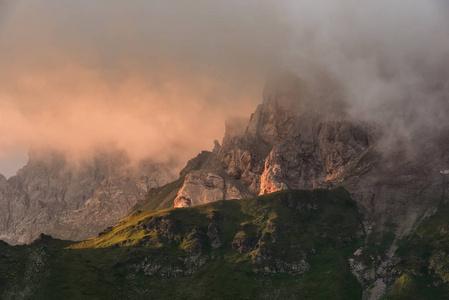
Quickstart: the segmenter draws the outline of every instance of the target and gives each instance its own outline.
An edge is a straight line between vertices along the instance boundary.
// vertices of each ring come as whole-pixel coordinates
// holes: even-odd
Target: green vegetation
[[[285,191],[250,199],[221,201],[191,208],[168,209],[156,211],[143,210],[144,206],[94,238],[80,243],[56,240],[39,240],[28,246],[0,246],[0,299],[246,299],[360,299],[362,292],[360,286],[349,270],[348,259],[361,244],[364,237],[360,218],[355,203],[343,188],[332,191],[325,190],[305,191]],[[160,195],[160,199],[165,198],[163,187],[154,196]]]
[[[148,210],[165,209],[173,207],[175,199],[179,190],[183,185],[184,180],[187,174],[192,171],[211,168],[211,169],[220,168],[220,162],[213,152],[203,151],[196,157],[190,160],[185,168],[181,170],[179,179],[160,187],[151,189],[142,203],[137,204],[134,208],[134,210]]]
[[[135,206],[133,210],[149,210],[164,209],[168,208],[173,207],[173,203],[177,193],[182,186],[185,177],[181,177],[177,180],[172,182],[165,185],[161,187],[156,188],[152,188],[148,193],[143,202]]]
[[[374,230],[367,236],[364,244],[363,245],[363,250],[361,256],[359,260],[363,261],[367,265],[372,266],[373,261],[372,257],[385,257],[386,253],[392,246],[396,238],[395,232],[397,225],[391,221],[387,221],[381,227]]]
[[[425,219],[411,235],[404,238],[399,242],[399,247],[396,254],[402,259],[396,267],[404,274],[390,286],[387,294],[383,299],[449,299],[449,293],[449,259],[449,204],[445,204],[441,204],[435,214]]]

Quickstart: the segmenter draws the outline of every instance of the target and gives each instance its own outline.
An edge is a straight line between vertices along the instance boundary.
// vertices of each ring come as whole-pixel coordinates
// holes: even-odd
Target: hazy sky
[[[53,147],[81,156],[91,153],[98,146],[111,146],[125,149],[135,158],[150,156],[160,160],[175,156],[185,160],[202,150],[211,148],[214,140],[223,138],[225,119],[231,116],[249,116],[261,99],[265,76],[275,67],[288,68],[308,80],[314,80],[318,72],[324,72],[338,79],[346,92],[350,115],[374,120],[393,122],[404,134],[418,126],[434,126],[446,120],[446,100],[448,95],[449,21],[447,5],[442,1],[422,0],[372,1],[339,0],[331,1],[270,1],[266,0],[228,1],[76,0],[26,0],[0,1],[0,172],[10,176],[22,165],[29,147]],[[414,123],[410,124],[410,115],[414,116]]]

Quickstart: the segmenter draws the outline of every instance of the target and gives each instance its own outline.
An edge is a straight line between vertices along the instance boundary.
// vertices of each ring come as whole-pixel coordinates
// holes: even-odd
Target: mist
[[[274,69],[287,69],[320,88],[322,75],[333,78],[341,87],[339,93],[347,104],[347,114],[351,118],[376,122],[405,137],[423,128],[439,130],[447,125],[449,87],[448,83],[449,39],[448,5],[441,1],[426,1],[410,0],[363,2],[353,0],[325,1],[150,1],[37,1],[24,0],[0,2],[0,159],[10,164],[21,153],[26,153],[30,147],[58,149],[77,157],[89,156],[100,146],[125,150],[134,159],[149,157],[162,162],[175,158],[185,161],[204,149],[212,149],[214,140],[223,138],[225,119],[248,117],[260,101],[266,76]],[[7,169],[0,165],[0,173]]]

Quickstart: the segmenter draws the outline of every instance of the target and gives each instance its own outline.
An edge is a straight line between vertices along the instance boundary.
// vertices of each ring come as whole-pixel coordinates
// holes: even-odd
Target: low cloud
[[[337,82],[346,101],[348,114],[355,118],[379,122],[405,136],[423,128],[444,128],[447,118],[449,41],[448,6],[442,1],[381,1],[360,3],[354,0],[324,1],[139,1],[61,1],[52,0],[38,1],[0,2],[1,19],[0,28],[0,157],[7,159],[14,152],[33,147],[49,147],[83,156],[104,145],[126,150],[135,159],[150,156],[162,162],[174,157],[185,161],[203,149],[213,148],[212,140],[223,138],[225,120],[230,117],[248,117],[260,102],[265,78],[273,68],[286,68],[320,87],[321,73]]]

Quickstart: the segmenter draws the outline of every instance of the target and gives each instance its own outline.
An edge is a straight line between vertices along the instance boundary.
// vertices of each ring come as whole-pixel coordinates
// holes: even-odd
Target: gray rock
[[[222,244],[219,234],[220,232],[220,230],[218,226],[212,223],[208,224],[207,235],[208,236],[211,243],[212,248],[215,249],[219,248]]]
[[[169,167],[149,161],[142,161],[136,164],[132,164],[124,153],[118,152],[100,153],[95,158],[76,164],[72,163],[62,154],[54,152],[31,151],[28,164],[15,175],[8,180],[0,179],[0,238],[12,244],[29,242],[43,232],[62,239],[81,240],[96,236],[98,232],[114,224],[129,213],[135,204],[144,197],[150,188],[159,186],[171,181],[175,178]]]
[[[254,246],[254,241],[243,231],[239,231],[235,236],[232,243],[232,248],[237,250],[242,254],[251,252],[253,250]]]
[[[389,221],[398,224],[395,234],[400,237],[409,232],[421,220],[422,216],[436,207],[441,199],[442,187],[440,170],[449,164],[449,152],[445,151],[449,146],[449,130],[445,129],[438,133],[422,131],[407,139],[389,135],[388,128],[383,128],[378,124],[360,122],[350,118],[344,113],[344,105],[337,99],[331,97],[334,93],[333,86],[313,86],[288,73],[268,81],[264,93],[263,100],[251,117],[244,131],[241,124],[234,126],[228,121],[222,144],[214,148],[214,165],[209,164],[206,168],[200,168],[192,175],[199,179],[187,178],[178,196],[177,206],[190,206],[218,200],[254,196],[287,189],[303,189],[345,187],[366,217],[364,221],[365,231],[382,227],[383,222]],[[209,173],[223,178],[219,185],[210,184],[206,179]]]

